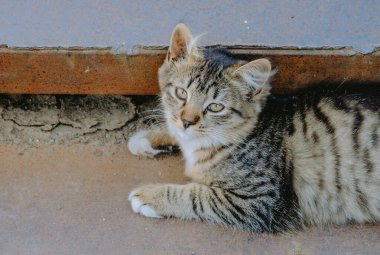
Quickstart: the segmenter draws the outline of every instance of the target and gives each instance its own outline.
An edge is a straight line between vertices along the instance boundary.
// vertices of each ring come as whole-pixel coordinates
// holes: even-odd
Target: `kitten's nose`
[[[187,119],[182,119],[184,129],[186,129],[190,126],[195,124],[195,122],[186,120]]]

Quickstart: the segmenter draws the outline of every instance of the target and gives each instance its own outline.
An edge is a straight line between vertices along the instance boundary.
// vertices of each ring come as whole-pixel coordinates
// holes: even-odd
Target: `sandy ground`
[[[189,181],[182,176],[183,166],[181,156],[169,156],[156,160],[145,160],[131,156],[125,147],[125,143],[105,145],[77,144],[71,145],[47,144],[25,149],[15,145],[1,145],[0,153],[0,254],[132,254],[293,254],[380,254],[380,225],[355,225],[324,228],[313,228],[286,235],[272,235],[233,231],[222,227],[207,225],[192,221],[166,220],[145,218],[133,213],[127,200],[128,192],[133,188],[143,183],[156,182],[168,182],[181,183]]]

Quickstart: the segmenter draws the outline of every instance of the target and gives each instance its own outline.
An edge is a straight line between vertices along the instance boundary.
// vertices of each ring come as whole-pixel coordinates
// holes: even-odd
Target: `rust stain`
[[[298,89],[307,87],[314,83],[325,81],[329,81],[341,83],[352,81],[380,82],[380,60],[379,56],[357,54],[350,56],[328,55],[267,55],[245,56],[246,59],[252,59],[260,57],[265,57],[271,60],[274,67],[278,69],[278,71],[272,83],[274,92],[281,93],[286,93],[294,91]]]
[[[153,95],[159,92],[157,81],[157,71],[163,60],[165,55],[161,50],[156,54],[142,54],[136,55],[114,54],[110,51],[98,50],[59,49],[51,50],[27,50],[1,49],[0,54],[0,93],[51,94],[113,94],[136,95]],[[268,50],[263,54],[254,54],[240,50],[238,56],[248,60],[263,57],[269,58],[274,66],[278,68],[278,72],[273,82],[274,92],[281,93],[287,93],[307,86],[312,83],[327,80],[338,82],[354,80],[373,82],[380,82],[380,56],[376,54],[370,55],[357,54],[353,55],[336,55],[316,54],[310,55],[299,53],[281,55],[277,54],[268,54]]]

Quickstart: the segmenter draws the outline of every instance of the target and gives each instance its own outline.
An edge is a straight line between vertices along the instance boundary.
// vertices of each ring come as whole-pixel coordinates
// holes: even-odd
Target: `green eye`
[[[182,100],[186,100],[187,98],[187,93],[184,89],[180,88],[176,88],[175,93],[178,98]]]
[[[222,104],[212,103],[208,105],[207,108],[208,111],[215,112],[215,113],[218,112],[222,111],[224,108],[224,106]]]

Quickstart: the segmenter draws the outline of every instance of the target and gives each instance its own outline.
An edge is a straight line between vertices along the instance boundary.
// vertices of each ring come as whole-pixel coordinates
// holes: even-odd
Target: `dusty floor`
[[[156,160],[145,160],[134,157],[129,154],[124,143],[96,145],[79,143],[71,145],[47,144],[24,149],[14,145],[1,145],[0,150],[0,188],[0,254],[162,254],[313,254],[380,254],[380,225],[355,225],[322,229],[312,228],[293,234],[276,236],[233,231],[219,227],[188,221],[147,219],[133,213],[127,200],[128,192],[141,183],[154,182],[172,182],[179,183],[188,181],[182,175],[182,161],[180,156],[169,156]]]

